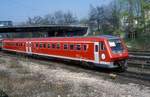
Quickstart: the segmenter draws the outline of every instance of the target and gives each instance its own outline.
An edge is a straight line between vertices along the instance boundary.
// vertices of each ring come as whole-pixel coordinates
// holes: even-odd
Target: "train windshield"
[[[122,40],[116,39],[110,39],[109,42],[110,47],[113,53],[119,53],[123,52],[123,47],[121,41]]]

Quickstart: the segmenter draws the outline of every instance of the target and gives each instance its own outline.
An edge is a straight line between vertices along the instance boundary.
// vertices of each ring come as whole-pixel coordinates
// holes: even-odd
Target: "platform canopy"
[[[32,33],[30,32],[35,33],[33,32],[37,33],[36,32],[40,33],[38,32],[43,33],[47,33],[48,36],[56,36],[57,33],[57,36],[62,36],[70,34],[71,35],[76,35],[74,36],[79,35],[81,35],[79,36],[86,34],[87,32],[88,27],[82,26],[78,26],[70,25],[72,26],[64,25],[42,25],[38,26],[21,26],[5,27],[0,27],[0,33]]]
[[[43,25],[39,26],[20,26],[6,27],[0,27],[0,33],[9,32],[11,33],[16,32],[40,32],[38,31],[45,32],[52,32],[50,31],[54,32],[53,31],[57,32],[58,30],[58,32],[61,31],[69,32],[70,31],[87,31],[87,27],[83,26],[67,26],[63,25],[65,26],[59,25],[48,25],[46,26]]]

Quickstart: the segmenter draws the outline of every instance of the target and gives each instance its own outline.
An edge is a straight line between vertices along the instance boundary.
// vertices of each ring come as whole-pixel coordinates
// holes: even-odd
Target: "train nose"
[[[120,53],[119,56],[122,56],[124,54]]]

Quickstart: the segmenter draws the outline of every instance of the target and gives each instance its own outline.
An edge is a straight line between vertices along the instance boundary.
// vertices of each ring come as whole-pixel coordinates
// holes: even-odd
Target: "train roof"
[[[110,39],[117,39],[121,37],[110,35],[102,35],[98,37],[104,37]]]
[[[40,41],[44,40],[45,42],[45,40],[54,41],[96,41],[110,39],[118,39],[119,37],[108,35],[102,35],[100,36],[96,36],[82,37],[54,37],[40,38],[18,38],[6,39],[3,40],[7,41],[13,41],[11,40],[16,41],[23,41],[27,40],[36,41]]]

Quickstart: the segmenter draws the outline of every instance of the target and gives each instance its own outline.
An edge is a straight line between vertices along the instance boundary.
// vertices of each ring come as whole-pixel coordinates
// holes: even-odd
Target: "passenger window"
[[[48,44],[48,48],[50,48],[50,44]]]
[[[68,49],[68,45],[66,44],[64,44],[64,49]]]
[[[72,43],[70,46],[70,50],[73,50],[74,49],[74,45]]]
[[[98,45],[95,45],[95,52],[98,52]]]
[[[81,50],[81,45],[79,44],[77,45],[76,46],[76,50]]]
[[[85,51],[87,50],[87,45],[83,45],[84,52]]]
[[[103,42],[101,42],[100,45],[100,50],[105,50],[105,47]]]
[[[57,47],[57,49],[60,49],[60,44],[58,42]]]
[[[46,44],[44,42],[43,47],[44,48],[46,48]]]
[[[55,48],[55,44],[52,44],[52,48]]]
[[[36,48],[38,48],[38,43],[36,43]]]
[[[40,48],[42,48],[42,43],[40,43]]]

